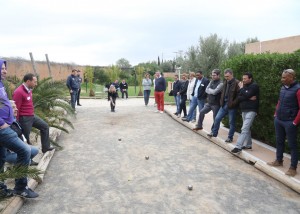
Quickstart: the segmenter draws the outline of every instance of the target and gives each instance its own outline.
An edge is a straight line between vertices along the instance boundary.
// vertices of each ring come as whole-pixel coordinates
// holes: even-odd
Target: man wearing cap
[[[77,97],[77,96],[79,88],[79,84],[77,74],[77,70],[75,69],[73,69],[71,74],[67,79],[66,84],[69,90],[71,98],[71,105],[75,112],[75,108]]]

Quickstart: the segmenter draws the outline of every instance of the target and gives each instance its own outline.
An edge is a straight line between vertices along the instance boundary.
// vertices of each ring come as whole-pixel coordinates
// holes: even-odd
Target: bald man
[[[297,142],[297,129],[300,123],[300,84],[296,80],[296,74],[294,70],[290,69],[285,69],[282,73],[281,81],[283,85],[281,89],[274,117],[274,122],[276,134],[276,160],[267,164],[274,166],[283,166],[283,160],[284,146],[285,138],[287,138],[288,144],[291,154],[291,162],[289,170],[285,174],[289,176],[295,176],[298,163]]]

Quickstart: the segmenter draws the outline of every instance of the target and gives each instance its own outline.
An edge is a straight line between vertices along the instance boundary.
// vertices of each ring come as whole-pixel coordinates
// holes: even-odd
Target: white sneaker
[[[153,112],[157,113],[160,111],[156,110]]]
[[[190,122],[195,123],[197,121],[194,119]]]
[[[161,111],[159,112],[162,114],[165,112]]]

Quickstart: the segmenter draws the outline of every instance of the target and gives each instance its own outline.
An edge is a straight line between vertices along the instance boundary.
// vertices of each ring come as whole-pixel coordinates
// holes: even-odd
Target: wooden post
[[[29,54],[31,59],[32,64],[34,73],[37,77],[38,79],[38,74],[36,68],[35,62],[33,56],[34,55],[30,52]]]
[[[48,67],[49,73],[49,75],[52,79],[52,74],[50,64],[48,57],[48,54],[45,54]]]

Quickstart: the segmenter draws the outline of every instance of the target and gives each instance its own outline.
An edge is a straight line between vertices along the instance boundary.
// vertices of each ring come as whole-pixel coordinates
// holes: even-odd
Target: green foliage
[[[117,66],[113,65],[105,69],[105,71],[109,77],[110,82],[114,82],[115,80],[119,79],[120,73],[121,73],[121,69]]]
[[[98,67],[100,66],[95,66],[97,67],[94,67],[94,80],[95,80],[94,82],[98,84],[104,84],[110,82],[109,76],[105,71],[105,69]]]
[[[85,79],[87,79],[90,90],[89,96],[95,96],[95,93],[93,89],[94,72],[94,71],[93,67],[89,66],[87,66],[84,75],[85,73]]]
[[[171,72],[175,69],[173,69],[174,66],[172,61],[168,61],[161,63],[160,68],[162,69],[160,69],[163,73],[166,72]]]
[[[221,64],[226,58],[226,50],[228,45],[228,41],[222,39],[217,36],[217,34],[213,34],[206,38],[202,37],[200,37],[199,44],[200,53],[199,58],[200,65],[201,65],[205,75],[208,76],[209,72],[215,68],[219,68]]]
[[[130,62],[126,59],[124,58],[119,59],[116,63],[116,66],[120,68],[131,68]]]
[[[267,54],[251,55],[241,55],[233,58],[227,61],[222,65],[222,69],[229,68],[233,68],[235,78],[242,80],[241,79],[243,72],[252,72],[254,79],[258,84],[260,88],[260,104],[258,116],[256,118],[252,127],[252,136],[257,139],[269,144],[275,146],[275,132],[273,122],[273,117],[278,99],[281,85],[281,76],[283,69],[292,68],[299,73],[300,69],[300,59],[298,54],[279,54],[275,53],[273,54],[265,53]],[[242,123],[241,117],[237,117],[237,131],[240,130]],[[227,119],[223,121],[227,127],[228,125],[228,121]],[[298,143],[300,143],[300,133],[298,133]]]

